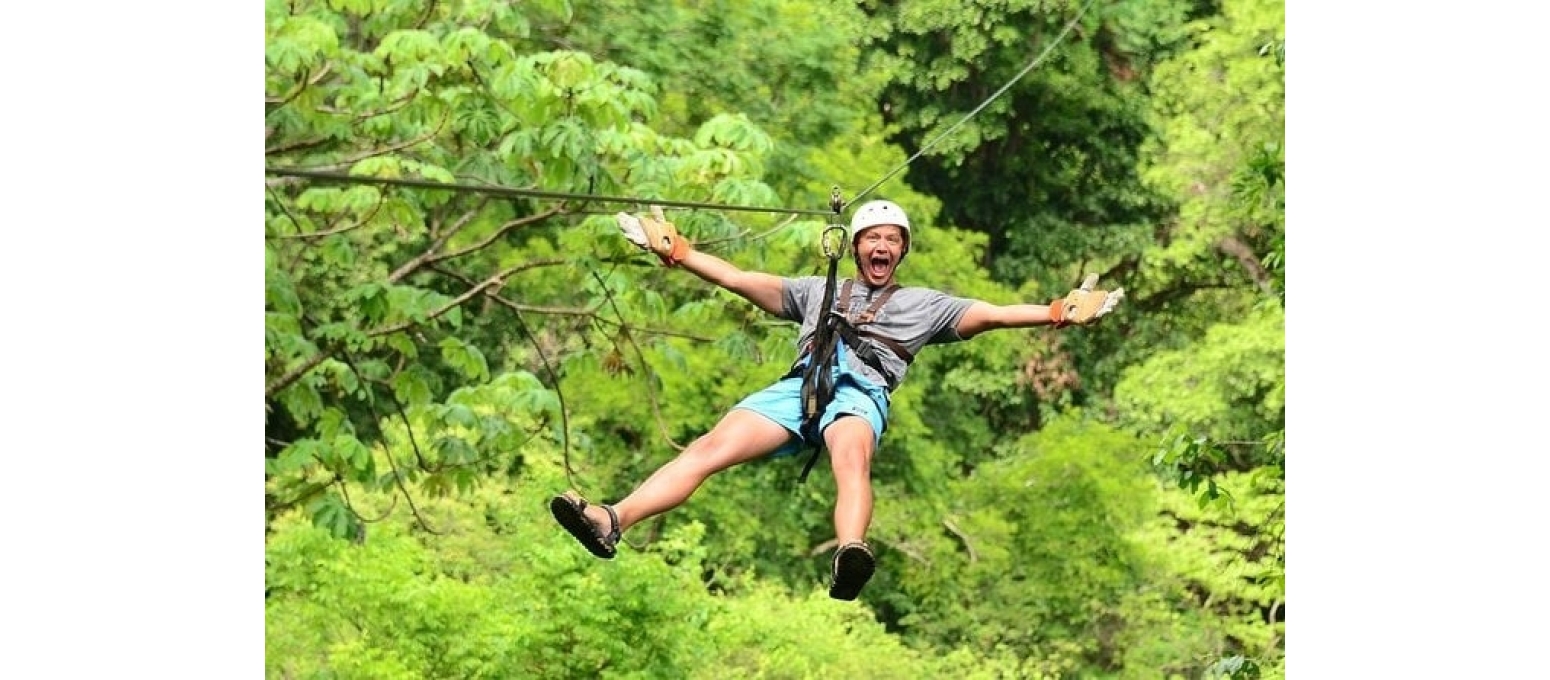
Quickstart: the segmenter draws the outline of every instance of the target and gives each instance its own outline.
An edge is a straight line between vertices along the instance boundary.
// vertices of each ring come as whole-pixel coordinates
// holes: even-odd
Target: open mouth
[[[882,278],[887,276],[892,263],[889,257],[882,255],[874,255],[867,260],[867,271],[869,276],[877,278]]]

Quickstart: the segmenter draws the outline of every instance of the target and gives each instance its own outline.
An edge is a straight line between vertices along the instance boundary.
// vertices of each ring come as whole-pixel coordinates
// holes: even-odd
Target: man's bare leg
[[[844,416],[836,419],[824,431],[837,490],[833,518],[838,545],[864,540],[872,518],[874,501],[870,476],[870,464],[873,458],[875,437],[870,424],[862,417]]]
[[[712,475],[735,465],[764,456],[789,441],[793,437],[789,431],[765,417],[746,409],[733,409],[724,416],[712,430],[694,441],[672,460],[660,467],[625,498],[612,505],[618,516],[620,532],[638,523],[681,505]],[[585,511],[589,520],[605,534],[610,526],[610,518],[602,507],[589,504]]]

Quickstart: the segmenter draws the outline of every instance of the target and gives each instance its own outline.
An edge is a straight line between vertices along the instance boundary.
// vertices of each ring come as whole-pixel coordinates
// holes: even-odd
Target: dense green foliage
[[[349,183],[270,173],[265,186],[266,674],[275,678],[870,677],[1019,678],[1283,677],[1285,665],[1284,6],[1259,0],[1141,3],[751,0],[747,2],[266,0],[266,165],[349,174]],[[790,362],[796,329],[685,273],[662,268],[619,238],[611,213],[642,210],[649,199],[821,211],[833,186],[847,199],[874,187],[916,215],[915,240],[899,279],[993,302],[1050,301],[1090,270],[1129,294],[1117,312],[1091,328],[999,332],[927,350],[911,368],[874,464],[879,572],[855,604],[825,596],[833,481],[824,473],[796,486],[799,459],[761,461],[722,473],[681,509],[632,530],[617,560],[596,561],[553,524],[544,500],[570,486],[604,503],[620,496]],[[685,208],[668,214],[701,247],[747,268],[792,275],[820,273],[822,216]],[[551,197],[406,187],[374,180],[409,179],[549,192]],[[1010,81],[1014,84],[961,126],[951,128]]]

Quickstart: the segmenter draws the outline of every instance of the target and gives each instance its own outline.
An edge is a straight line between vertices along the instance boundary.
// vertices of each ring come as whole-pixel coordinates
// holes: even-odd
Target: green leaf
[[[317,439],[307,438],[293,442],[282,449],[275,459],[271,461],[273,474],[282,475],[301,471],[319,462],[319,456],[318,452],[321,445]]]
[[[344,207],[343,193],[341,189],[333,187],[308,187],[295,200],[296,207],[301,210],[328,214],[338,212]]]
[[[343,411],[337,408],[330,407],[324,409],[317,422],[315,428],[321,437],[330,439],[345,436],[353,435],[354,429],[347,416]]]
[[[510,403],[519,411],[536,414],[555,415],[559,414],[559,400],[553,391],[543,388],[536,388],[515,392],[512,396]]]
[[[483,61],[491,46],[494,42],[486,32],[470,26],[465,26],[449,33],[441,39],[446,56],[449,61],[457,62],[470,61]]]
[[[299,426],[308,426],[323,410],[323,400],[313,383],[305,378],[294,382],[278,394],[278,400]]]
[[[283,272],[266,272],[265,285],[265,304],[267,309],[277,312],[283,312],[289,315],[295,315],[299,313],[302,307],[300,299],[289,276]]]
[[[338,459],[343,465],[344,469],[339,471],[345,473],[346,477],[358,481],[368,481],[375,476],[374,463],[370,449],[351,434],[340,434],[333,439],[332,444]]]
[[[347,289],[341,293],[341,299],[361,314],[365,320],[373,324],[382,323],[386,318],[391,308],[387,293],[387,286],[374,282],[369,282]]]
[[[442,46],[435,36],[428,31],[413,29],[400,29],[389,32],[377,47],[373,54],[401,67],[405,65],[442,56]]]
[[[298,76],[318,66],[327,58],[338,52],[339,44],[337,36],[328,24],[308,16],[292,16],[266,23],[265,60],[271,74]]]
[[[425,370],[417,366],[413,366],[393,376],[390,382],[395,395],[404,406],[429,403],[433,395],[430,381],[427,377]]]
[[[450,366],[469,379],[481,381],[489,379],[489,369],[485,358],[481,351],[475,346],[464,342],[457,337],[449,336],[441,340],[440,345],[442,358]]]
[[[397,332],[380,338],[379,341],[388,347],[400,353],[406,359],[416,359],[419,355],[418,346],[409,333],[401,332]]]
[[[716,347],[727,354],[732,360],[744,362],[753,362],[757,357],[758,347],[747,334],[740,331],[734,331],[724,335],[714,343]]]
[[[356,362],[356,368],[364,379],[371,381],[378,381],[385,380],[391,373],[391,368],[385,361],[378,359],[367,359]]]
[[[363,528],[352,512],[337,493],[331,490],[310,503],[308,507],[314,525],[326,531],[336,538],[349,538],[359,535]]]
[[[444,464],[451,465],[463,465],[476,461],[479,457],[478,451],[471,446],[467,441],[457,436],[448,435],[439,437],[433,442],[433,449]]]
[[[387,300],[391,313],[390,318],[406,320],[416,323],[422,323],[426,321],[430,312],[435,309],[435,301],[432,294],[425,290],[409,286],[400,286],[396,285],[390,287],[387,292]]]
[[[356,257],[355,249],[347,238],[333,237],[324,240],[317,249],[322,263],[332,267],[347,268],[354,264]]]
[[[466,406],[458,404],[449,404],[443,406],[440,411],[440,416],[443,423],[447,425],[474,429],[479,423],[479,419],[473,411]]]

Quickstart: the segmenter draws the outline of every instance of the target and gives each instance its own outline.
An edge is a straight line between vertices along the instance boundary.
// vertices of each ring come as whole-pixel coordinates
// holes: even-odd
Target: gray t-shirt
[[[949,295],[936,290],[918,287],[899,287],[870,322],[860,328],[898,341],[914,355],[927,345],[962,341],[956,330],[957,323],[974,300]],[[797,343],[799,352],[809,344],[816,332],[825,285],[825,277],[783,278],[781,319],[799,322],[800,328]],[[850,368],[891,391],[901,384],[908,365],[883,343],[863,336],[862,340],[875,350],[887,375],[881,375],[851,352],[845,352]],[[873,289],[863,281],[855,280],[847,313],[852,321],[871,305],[874,297],[881,289]],[[835,283],[835,296],[839,296],[843,283],[842,278]]]

